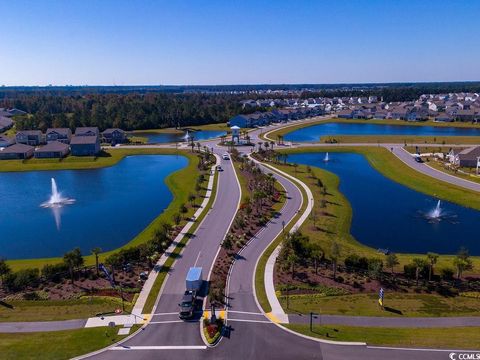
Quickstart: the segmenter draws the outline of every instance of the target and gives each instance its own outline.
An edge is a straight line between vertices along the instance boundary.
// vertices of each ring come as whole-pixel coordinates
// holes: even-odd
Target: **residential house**
[[[107,129],[102,133],[103,141],[104,142],[109,143],[112,145],[120,144],[121,143],[125,143],[127,139],[127,135],[125,131],[121,129],[117,128],[112,128],[111,129]]]
[[[352,117],[352,110],[348,109],[344,110],[342,110],[337,113],[337,117],[340,118],[351,119]]]
[[[34,153],[34,158],[61,158],[67,155],[69,151],[69,145],[65,143],[58,141],[50,141],[46,145],[36,149]]]
[[[32,146],[18,143],[12,145],[5,148],[0,149],[0,160],[24,159],[28,159],[28,158],[32,157],[34,151],[34,147]]]
[[[99,136],[88,136],[76,135],[72,137],[70,142],[71,154],[75,156],[94,156],[98,154],[101,150],[100,144],[100,140]]]
[[[462,151],[458,154],[458,159],[460,167],[476,167],[478,161],[480,157],[480,146],[476,146],[474,147],[468,148]]]
[[[434,119],[435,122],[453,122],[454,120],[454,118],[450,115],[444,112],[437,114]]]
[[[3,147],[7,147],[14,144],[15,143],[14,139],[11,138],[4,135],[0,135],[0,148]]]
[[[475,111],[473,110],[465,110],[461,109],[456,112],[456,119],[460,121],[473,121],[475,116]]]
[[[13,126],[14,123],[12,119],[9,118],[4,116],[0,116],[0,133],[5,131],[9,129]]]
[[[99,137],[100,135],[100,133],[98,127],[77,127],[75,131],[75,136],[95,136]]]
[[[42,132],[39,130],[26,130],[22,131],[18,131],[15,136],[16,140],[16,143],[21,144],[29,145],[33,146],[37,146],[44,143],[43,136]]]
[[[71,137],[72,137],[72,133],[70,129],[68,128],[48,128],[46,134],[46,140],[47,142],[58,141],[66,144],[70,143]]]

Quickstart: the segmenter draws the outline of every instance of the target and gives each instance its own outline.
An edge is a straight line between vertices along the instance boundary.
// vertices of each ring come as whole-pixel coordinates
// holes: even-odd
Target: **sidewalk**
[[[313,323],[316,325],[339,325],[365,327],[374,327],[417,328],[454,327],[480,327],[480,317],[392,317],[348,316],[338,315],[313,315]],[[302,324],[310,324],[310,314],[288,314],[289,323]]]

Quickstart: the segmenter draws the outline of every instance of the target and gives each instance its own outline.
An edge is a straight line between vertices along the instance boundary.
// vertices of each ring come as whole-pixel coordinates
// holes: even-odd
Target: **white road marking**
[[[196,345],[192,346],[117,346],[109,349],[112,350],[128,351],[131,350],[203,350],[207,349],[207,346],[203,345]]]
[[[169,313],[156,313],[152,315],[152,317],[154,316],[158,316],[173,315],[178,315],[178,312],[171,312]]]
[[[199,251],[199,252],[196,259],[194,266],[195,268],[196,266],[198,261],[201,253],[201,251]]]
[[[240,319],[236,319],[228,318],[228,322],[234,321],[241,322],[261,323],[272,324],[272,322],[265,320],[254,320]]]
[[[147,324],[149,325],[154,324],[162,324],[177,323],[181,323],[185,321],[179,320],[171,320],[169,321],[151,321]]]
[[[256,315],[263,315],[263,313],[250,312],[240,311],[229,310],[226,312],[231,313],[247,314]]]

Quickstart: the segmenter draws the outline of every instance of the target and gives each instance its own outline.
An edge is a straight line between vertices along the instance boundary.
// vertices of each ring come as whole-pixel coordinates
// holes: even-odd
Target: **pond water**
[[[417,253],[436,252],[442,254],[452,254],[457,252],[461,246],[467,247],[472,255],[480,255],[480,243],[478,233],[478,226],[480,219],[480,212],[451,203],[440,201],[440,218],[432,219],[439,200],[408,188],[385,177],[371,166],[363,155],[351,153],[329,153],[329,161],[325,163],[325,153],[315,153],[293,154],[288,157],[289,162],[314,166],[333,172],[340,178],[340,190],[348,199],[352,208],[352,218],[351,233],[358,241],[375,249],[381,248],[396,252]]]
[[[107,251],[126,244],[142,230],[167,207],[172,200],[172,195],[164,180],[170,174],[188,165],[188,159],[182,156],[170,155],[146,155],[127,157],[114,166],[100,169],[0,173],[0,257],[12,259],[60,256],[77,246],[81,248],[83,254],[89,254],[91,249],[98,246]],[[62,197],[75,199],[74,203],[64,205],[60,208],[46,208],[39,206],[50,199],[52,193],[51,178],[54,178]]]
[[[463,128],[432,126],[393,125],[378,124],[372,123],[322,123],[295,130],[285,135],[284,139],[287,141],[298,142],[312,142],[319,141],[322,136],[347,135],[407,135],[430,136],[480,136],[480,127],[474,128]]]
[[[186,133],[158,133],[140,132],[136,132],[134,136],[146,137],[148,143],[168,143],[185,142],[185,137]],[[189,135],[194,137],[194,141],[207,140],[225,135],[226,131],[203,130],[201,131],[190,132]]]

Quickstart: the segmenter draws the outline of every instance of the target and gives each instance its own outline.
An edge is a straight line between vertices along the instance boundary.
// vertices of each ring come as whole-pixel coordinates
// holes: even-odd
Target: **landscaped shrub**
[[[48,264],[44,265],[41,272],[43,277],[48,281],[54,282],[56,283],[62,281],[67,275],[68,277],[68,268],[64,263],[60,263],[58,264]]]
[[[451,268],[443,268],[441,271],[441,276],[443,280],[445,280],[449,281],[453,279],[454,275],[454,270]]]

